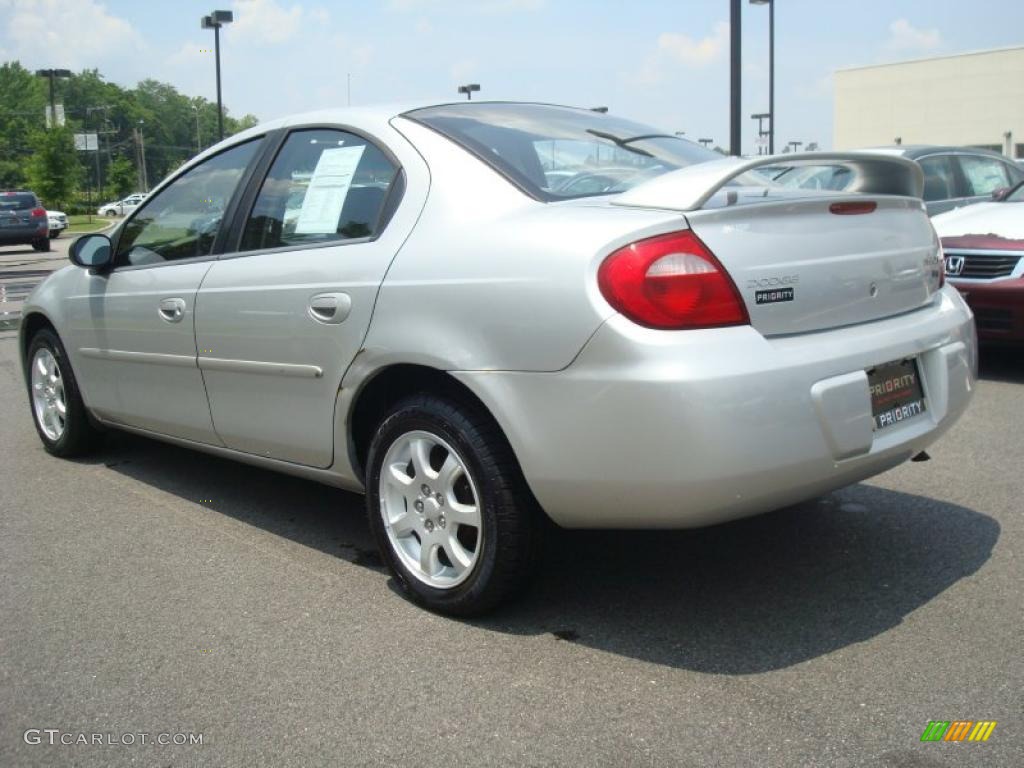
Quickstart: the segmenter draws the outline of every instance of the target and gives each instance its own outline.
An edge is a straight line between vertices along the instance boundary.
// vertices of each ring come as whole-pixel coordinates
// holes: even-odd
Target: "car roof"
[[[878,151],[893,154],[899,154],[912,159],[926,155],[946,153],[978,154],[1007,160],[1011,159],[995,151],[974,147],[950,145],[934,145],[916,144],[914,145],[891,145],[867,148],[871,151]]]

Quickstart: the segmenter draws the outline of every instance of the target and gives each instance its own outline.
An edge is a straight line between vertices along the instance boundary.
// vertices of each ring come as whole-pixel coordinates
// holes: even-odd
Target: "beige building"
[[[839,150],[898,143],[962,145],[989,148],[1013,157],[1024,157],[1024,47],[1014,47],[890,64],[846,69],[835,72],[834,147]]]

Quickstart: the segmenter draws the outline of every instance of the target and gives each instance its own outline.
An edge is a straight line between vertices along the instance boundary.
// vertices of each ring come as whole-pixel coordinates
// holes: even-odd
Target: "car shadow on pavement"
[[[979,353],[979,378],[1010,383],[1024,383],[1024,348],[1008,346],[982,346]]]
[[[261,529],[357,564],[377,568],[383,573],[383,567],[367,524],[363,497],[317,483],[121,432],[110,431],[103,451],[87,459],[89,463],[102,464],[123,475]]]
[[[989,558],[1000,533],[1000,525],[988,516],[946,502],[859,484],[813,501],[768,514],[707,529],[664,532],[562,532],[568,546],[555,548],[530,597],[483,624],[499,631],[522,633],[552,632],[558,637],[620,655],[700,672],[738,675],[770,671],[812,659],[885,632],[963,578],[977,571]]]
[[[546,636],[657,664],[716,674],[750,674],[791,666],[881,634],[986,563],[1000,534],[1000,524],[986,515],[942,501],[859,484],[808,503],[725,525],[689,531],[550,531],[543,566],[530,592],[490,616],[470,622],[489,631],[529,636]],[[114,434],[99,460],[115,471],[274,534],[377,571],[386,579],[366,522],[362,497],[310,482],[129,435]]]

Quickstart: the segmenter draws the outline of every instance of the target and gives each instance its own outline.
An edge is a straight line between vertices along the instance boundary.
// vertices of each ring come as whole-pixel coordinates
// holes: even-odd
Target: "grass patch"
[[[68,217],[69,225],[63,233],[70,234],[78,234],[94,232],[104,229],[113,222],[111,219],[95,215],[74,215]]]

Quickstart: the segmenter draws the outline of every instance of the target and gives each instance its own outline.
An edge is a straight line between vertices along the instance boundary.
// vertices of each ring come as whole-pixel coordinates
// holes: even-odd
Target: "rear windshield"
[[[535,198],[550,201],[622,192],[659,175],[693,164],[722,159],[721,155],[691,142],[647,126],[589,110],[543,105],[507,103],[467,103],[413,110],[405,115],[438,131],[475,154]]]
[[[28,193],[0,193],[0,210],[28,210],[38,207],[38,202],[34,194]]]

